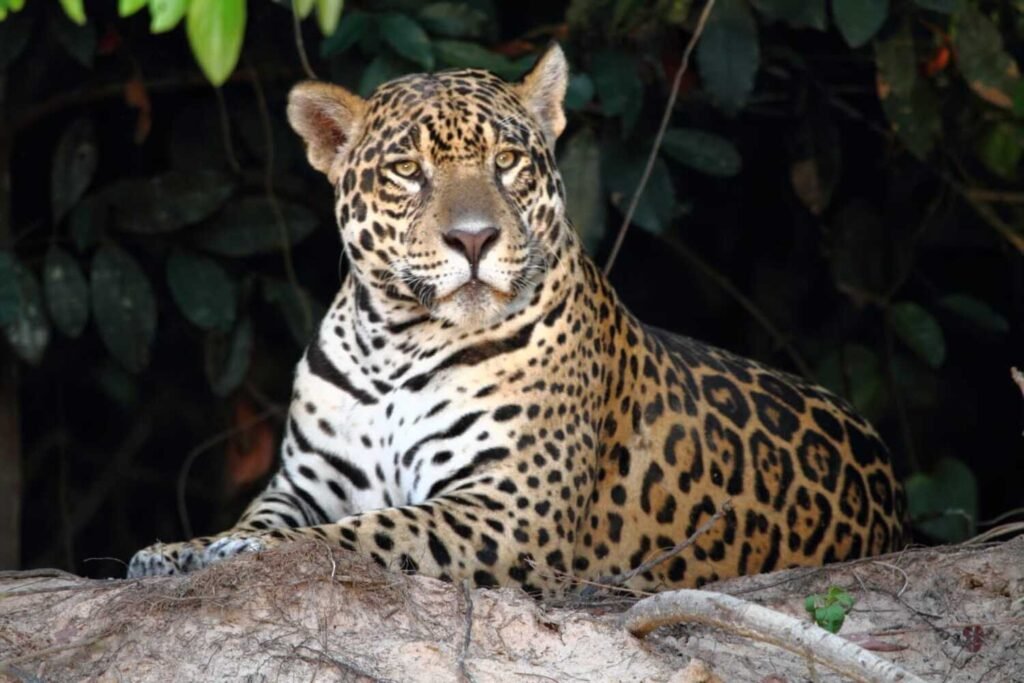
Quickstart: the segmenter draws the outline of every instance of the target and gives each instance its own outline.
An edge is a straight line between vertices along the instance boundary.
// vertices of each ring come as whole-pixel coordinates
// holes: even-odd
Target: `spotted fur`
[[[310,163],[328,177],[337,191],[337,216],[351,271],[298,366],[279,471],[234,527],[221,535],[141,550],[130,563],[131,576],[189,571],[234,554],[273,546],[293,538],[315,538],[370,556],[382,565],[485,586],[512,584],[543,592],[557,591],[565,574],[591,579],[628,570],[691,534],[728,498],[733,511],[684,552],[629,582],[637,589],[696,586],[713,579],[886,552],[902,544],[903,495],[885,448],[872,427],[827,390],[724,351],[641,324],[629,313],[584,251],[564,214],[564,192],[552,150],[565,122],[561,107],[568,73],[563,55],[554,46],[522,83],[510,84],[477,69],[409,76],[383,85],[367,100],[325,83],[302,83],[291,92],[288,118],[306,141]]]

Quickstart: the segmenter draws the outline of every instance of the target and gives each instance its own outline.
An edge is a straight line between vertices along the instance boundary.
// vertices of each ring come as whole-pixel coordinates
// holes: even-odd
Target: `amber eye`
[[[420,173],[420,166],[417,162],[405,160],[407,161],[399,161],[392,164],[392,168],[396,174],[405,178],[410,178],[414,177]]]
[[[519,155],[517,152],[507,150],[498,153],[495,158],[495,164],[498,169],[503,170],[507,170],[513,166],[518,159]]]

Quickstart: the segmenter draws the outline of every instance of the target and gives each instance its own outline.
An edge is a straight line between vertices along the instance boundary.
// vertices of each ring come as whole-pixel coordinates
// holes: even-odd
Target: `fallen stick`
[[[655,595],[638,602],[622,616],[622,626],[633,635],[642,638],[658,627],[679,623],[697,623],[715,627],[730,633],[773,645],[797,654],[854,680],[869,683],[926,683],[922,679],[856,645],[813,624],[756,604],[724,594],[709,591],[685,589]]]

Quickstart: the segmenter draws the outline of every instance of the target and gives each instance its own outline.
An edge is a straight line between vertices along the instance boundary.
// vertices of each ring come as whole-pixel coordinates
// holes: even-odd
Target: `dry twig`
[[[682,79],[688,68],[691,54],[704,30],[716,0],[707,0],[698,20],[697,25],[685,48],[680,66],[675,75],[668,101],[665,107],[660,125],[640,180],[634,192],[613,246],[603,270],[605,275],[609,273],[615,261],[646,185],[653,170],[657,155],[672,115],[681,85]]]
[[[925,683],[922,679],[856,645],[813,624],[759,605],[718,592],[686,589],[659,594],[643,600],[628,610],[623,617],[623,626],[633,635],[642,638],[658,627],[679,623],[695,623],[714,627],[730,633],[776,646],[806,658],[812,663],[826,667],[852,680],[876,683]]]
[[[604,586],[622,586],[638,575],[651,570],[658,565],[673,557],[695,543],[698,538],[709,531],[718,521],[732,510],[731,499],[728,499],[722,503],[711,517],[701,525],[686,539],[651,559],[639,565],[630,571],[598,579],[595,585]],[[586,598],[590,597],[598,591],[593,583],[582,590],[581,597]]]

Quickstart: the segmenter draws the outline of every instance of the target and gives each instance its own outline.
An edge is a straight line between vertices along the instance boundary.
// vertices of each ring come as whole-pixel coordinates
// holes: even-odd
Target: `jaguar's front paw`
[[[265,537],[246,534],[232,534],[218,539],[205,548],[202,554],[202,562],[206,565],[231,557],[245,553],[261,551],[267,549],[270,545]]]
[[[137,552],[130,561],[127,574],[127,578],[139,578],[151,576],[165,576],[186,573],[204,566],[200,553],[197,549],[185,544],[155,544]]]

